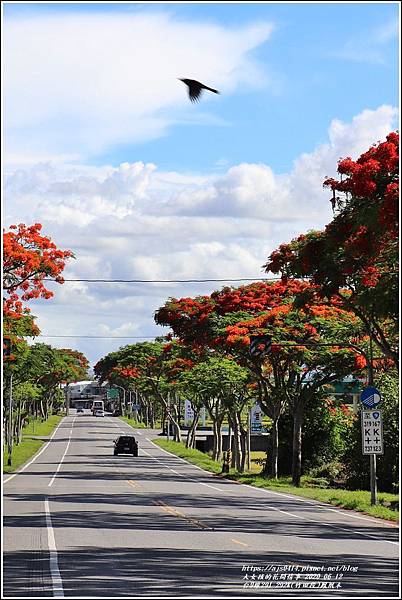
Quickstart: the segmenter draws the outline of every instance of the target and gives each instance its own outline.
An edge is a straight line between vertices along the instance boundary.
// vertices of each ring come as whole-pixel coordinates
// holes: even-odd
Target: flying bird
[[[209,87],[195,80],[189,79],[179,79],[188,86],[188,91],[191,102],[195,102],[199,100],[203,89],[210,91],[217,94],[221,93],[217,90]]]

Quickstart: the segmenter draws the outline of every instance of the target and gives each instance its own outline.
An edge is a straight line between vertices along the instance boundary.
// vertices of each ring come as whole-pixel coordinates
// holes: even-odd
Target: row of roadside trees
[[[31,419],[46,420],[50,414],[58,412],[64,404],[64,396],[60,385],[85,378],[90,364],[81,352],[70,349],[59,349],[43,343],[29,344],[27,340],[36,338],[41,332],[27,304],[35,298],[50,299],[54,294],[46,288],[44,280],[49,277],[61,284],[63,280],[61,274],[65,266],[65,261],[73,256],[72,252],[60,250],[50,238],[42,234],[40,224],[29,226],[20,224],[3,233],[3,288],[4,292],[3,305],[3,427],[7,435],[10,462],[12,443],[20,444],[23,425]]]
[[[221,424],[226,416],[234,434],[234,463],[239,470],[244,469],[246,431],[242,417],[249,405],[257,401],[271,422],[270,446],[264,473],[276,479],[278,470],[280,420],[285,412],[291,415],[293,424],[289,446],[292,456],[292,480],[299,486],[302,469],[302,444],[305,419],[325,400],[327,386],[348,376],[364,377],[371,383],[385,373],[395,380],[398,361],[397,241],[398,229],[398,135],[392,132],[383,143],[376,144],[355,161],[350,158],[342,159],[338,165],[340,180],[328,179],[323,183],[332,189],[333,219],[323,231],[310,231],[273,252],[265,265],[266,272],[281,275],[278,281],[263,281],[236,288],[226,287],[211,294],[190,298],[170,298],[156,311],[155,322],[170,327],[172,332],[168,339],[126,346],[100,360],[94,370],[99,378],[140,390],[144,397],[156,399],[171,418],[176,439],[180,440],[178,398],[191,399],[196,417],[186,443],[194,444],[194,430],[201,407],[205,406],[213,423],[214,437],[214,458],[221,457]],[[250,338],[254,335],[267,335],[272,343],[270,353],[263,355],[250,355]]]

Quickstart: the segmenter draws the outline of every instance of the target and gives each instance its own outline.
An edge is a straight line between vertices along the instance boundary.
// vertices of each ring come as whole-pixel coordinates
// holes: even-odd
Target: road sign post
[[[377,488],[376,465],[376,454],[383,454],[383,436],[382,413],[374,408],[381,402],[381,393],[376,388],[369,386],[363,390],[360,397],[362,405],[362,450],[364,455],[369,453],[370,457],[370,477],[371,505],[377,505]]]
[[[378,410],[362,410],[361,416],[362,420],[362,450],[364,455],[375,455],[384,453],[383,442],[383,430],[382,411]]]

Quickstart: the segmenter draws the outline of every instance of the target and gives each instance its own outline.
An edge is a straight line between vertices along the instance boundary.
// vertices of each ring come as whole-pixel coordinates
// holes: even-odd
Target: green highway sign
[[[119,393],[118,389],[116,389],[112,388],[112,389],[107,390],[107,398],[110,400],[119,398]]]
[[[357,380],[345,381],[346,380],[340,381],[335,381],[330,384],[327,389],[329,393],[340,394],[360,394],[364,387],[364,382]]]

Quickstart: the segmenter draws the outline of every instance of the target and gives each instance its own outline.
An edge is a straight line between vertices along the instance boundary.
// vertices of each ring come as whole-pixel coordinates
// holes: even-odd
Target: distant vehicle
[[[100,409],[96,409],[94,412],[94,416],[97,417],[104,417],[104,411]]]
[[[77,408],[76,412],[79,413],[84,413],[84,411],[83,407],[77,407]]]
[[[138,444],[134,436],[119,436],[114,442],[114,455],[123,454],[131,454],[136,457],[138,456]]]
[[[121,416],[121,411],[118,409],[117,409],[113,412],[112,416],[117,417],[117,416]]]
[[[92,404],[91,411],[92,409],[93,414],[95,414],[95,411],[98,410],[104,411],[104,401],[102,400],[94,400]]]

